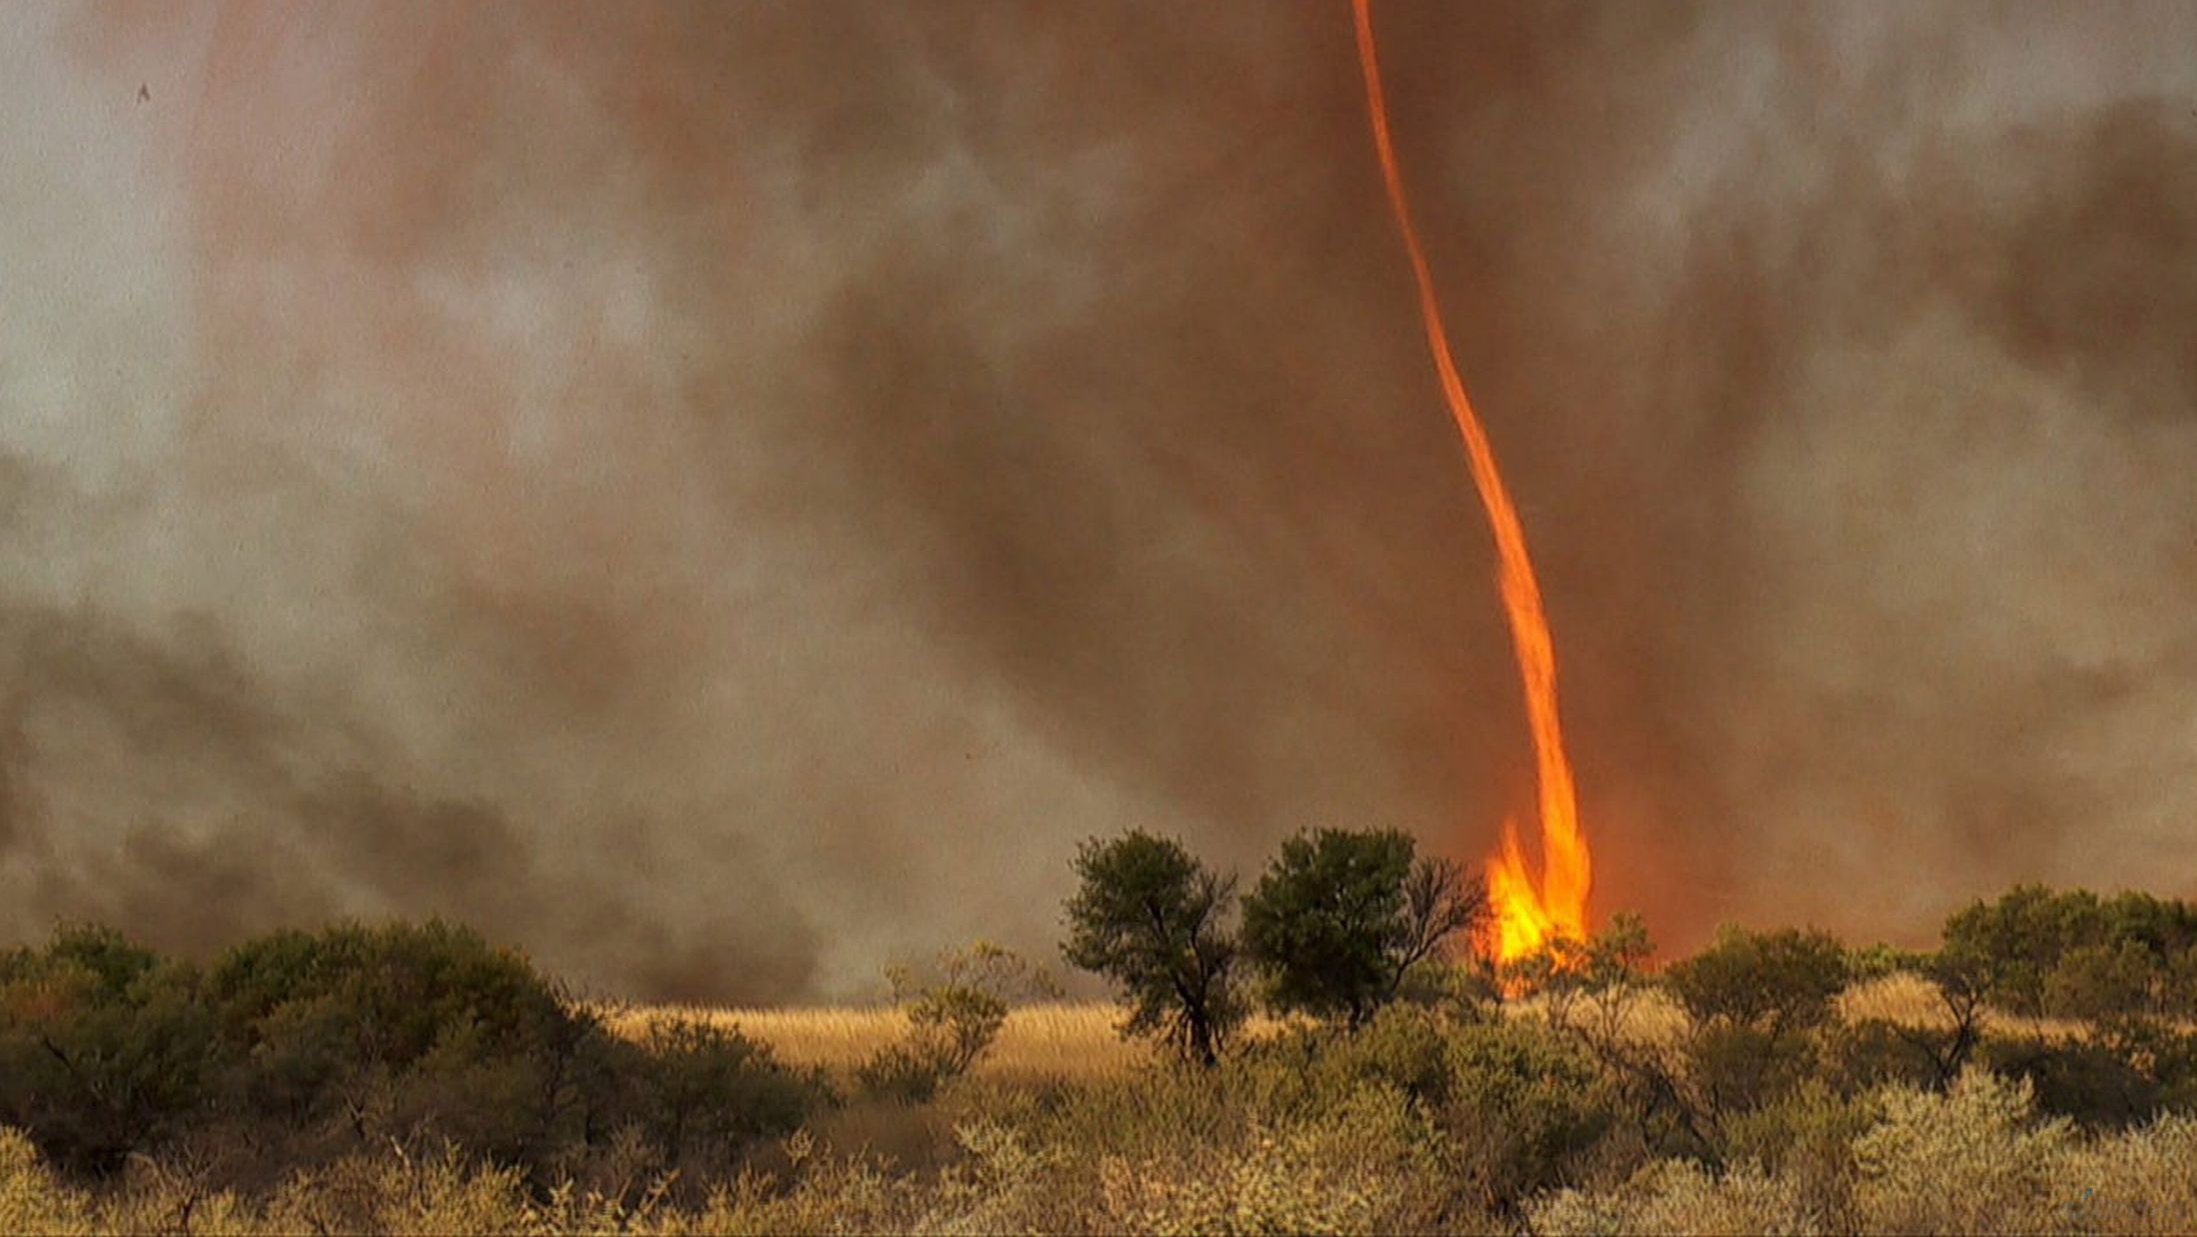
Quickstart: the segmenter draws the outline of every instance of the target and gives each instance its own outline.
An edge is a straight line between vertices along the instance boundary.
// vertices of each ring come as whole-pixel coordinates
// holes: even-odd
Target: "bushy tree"
[[[97,1176],[175,1137],[219,1130],[233,1174],[264,1179],[268,1169],[322,1163],[371,1146],[446,1139],[463,1156],[547,1174],[568,1169],[623,1131],[638,1135],[661,1163],[704,1154],[726,1162],[751,1138],[789,1131],[823,1096],[816,1082],[781,1069],[753,1042],[712,1028],[652,1028],[637,1045],[616,1039],[519,955],[446,923],[279,932],[234,946],[202,971],[100,929],[63,929],[43,948],[0,952],[0,1126],[20,1126],[58,1165]]]
[[[1469,934],[1484,922],[1489,911],[1485,888],[1452,860],[1416,856],[1413,838],[1400,830],[1358,831],[1324,829],[1290,838],[1244,904],[1244,942],[1247,953],[1266,975],[1271,1003],[1278,1009],[1340,1018],[1353,1028],[1363,1025],[1379,1008],[1395,998],[1407,972],[1461,934]]]
[[[619,1046],[633,1058],[622,1072],[628,1083],[621,1117],[636,1124],[666,1165],[676,1168],[689,1159],[724,1166],[758,1140],[787,1134],[796,1129],[824,1096],[820,1079],[780,1068],[769,1048],[736,1030],[689,1017],[670,1017],[650,1023],[631,1046]]]
[[[195,968],[160,956],[107,929],[65,926],[41,949],[17,949],[0,956],[0,1125],[24,1128],[55,1162],[70,1170],[98,1172],[116,1168],[127,1154],[174,1130],[200,1109],[236,1054],[223,1044],[200,996],[200,977]]]
[[[2080,945],[2099,943],[2105,936],[2104,916],[2098,898],[2088,891],[2057,892],[2042,886],[2019,886],[1992,902],[1979,901],[1949,917],[1943,929],[1943,948],[1979,962],[1992,1001],[2014,1012],[2035,1016],[2044,1012],[2046,980],[2063,955]]]
[[[301,1127],[338,1120],[369,1136],[421,1132],[456,1139],[473,1151],[510,1163],[539,1164],[582,1135],[594,1108],[609,1102],[604,1088],[591,1086],[608,1068],[601,1029],[522,956],[457,925],[432,920],[426,924],[339,925],[313,932],[281,931],[247,941],[218,956],[206,973],[206,996],[228,1039],[250,1056],[241,1102],[257,1113],[280,1116]]]
[[[1071,964],[1109,978],[1131,1011],[1123,1029],[1127,1034],[1156,1036],[1190,1058],[1211,1065],[1244,1014],[1233,980],[1239,945],[1227,922],[1233,901],[1234,878],[1219,875],[1199,862],[1178,842],[1138,830],[1108,841],[1087,840],[1073,864],[1082,883],[1065,910],[1070,934],[1062,949]]]
[[[1944,949],[1975,962],[1992,1003],[2021,1014],[2094,1018],[2124,1016],[2184,1016],[2197,1011],[2197,993],[2187,981],[2197,973],[2197,907],[2132,891],[2104,899],[2086,890],[2055,891],[2041,886],[2021,886],[1992,902],[1979,901],[1950,917],[1944,929]]]
[[[1822,931],[1789,929],[1758,933],[1727,926],[1710,947],[1665,969],[1665,979],[1672,993],[1696,1020],[1718,1020],[1775,1034],[1812,1029],[1831,1019],[1836,999],[1849,982],[1848,955],[1837,939]]]
[[[1850,978],[1847,950],[1828,933],[1790,929],[1761,933],[1726,927],[1711,947],[1666,969],[1664,981],[1694,1022],[1688,1050],[1707,1119],[1713,1124],[1784,1094],[1801,1080],[1810,1062],[1813,1032],[1836,1019],[1836,1000]]]

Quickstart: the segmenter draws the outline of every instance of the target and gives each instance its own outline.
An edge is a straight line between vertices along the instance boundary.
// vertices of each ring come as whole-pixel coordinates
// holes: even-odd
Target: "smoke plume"
[[[861,993],[880,962],[982,934],[1048,954],[1077,839],[1142,824],[1244,865],[1307,824],[1401,824],[1460,858],[1481,856],[1533,783],[1485,529],[1426,362],[1365,132],[1347,5],[767,4],[233,3],[26,7],[0,42],[0,675],[0,935],[96,917],[186,949],[328,917],[442,913],[468,919],[604,992],[729,1001]],[[1721,920],[1792,921],[1913,940],[1955,904],[2019,878],[2197,893],[2197,347],[2197,11],[2184,4],[1411,5],[1375,3],[1397,138],[1464,371],[1524,512],[1555,633],[1602,910],[1635,906],[1681,947]]]

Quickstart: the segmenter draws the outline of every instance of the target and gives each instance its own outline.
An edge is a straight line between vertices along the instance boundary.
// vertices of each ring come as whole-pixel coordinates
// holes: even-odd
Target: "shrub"
[[[829,1096],[820,1079],[781,1068],[767,1047],[734,1030],[687,1018],[665,1018],[650,1023],[633,1046],[639,1059],[630,1065],[634,1105],[645,1137],[672,1167],[691,1161],[727,1165],[757,1141],[790,1134]]]
[[[1562,1190],[1536,1202],[1530,1212],[1530,1230],[1537,1233],[1605,1237],[1693,1237],[1699,1235],[1803,1234],[1821,1231],[1815,1216],[1785,1178],[1748,1166],[1719,1176],[1687,1160],[1659,1160],[1646,1165],[1614,1192],[1590,1194],[1574,1189]]]
[[[2016,1012],[2037,1016],[2045,1012],[2045,980],[2061,957],[2071,949],[2104,939],[2104,919],[2097,897],[2085,890],[2061,894],[2040,886],[2019,886],[1992,902],[1979,901],[1949,917],[1942,932],[1945,951],[1973,956],[1984,967],[1991,1000]]]
[[[1983,1045],[1982,1062],[1996,1072],[2022,1080],[2042,1111],[2071,1119],[2087,1127],[2123,1128],[2150,1120],[2164,1105],[2163,1087],[2136,1065],[2121,1045],[2094,1039],[2061,1040],[2040,1036],[1992,1038]]]
[[[215,1018],[249,1060],[237,1102],[250,1113],[301,1129],[337,1125],[367,1139],[429,1137],[453,1139],[473,1155],[541,1169],[583,1140],[610,1096],[611,1047],[593,1019],[580,1013],[519,954],[493,946],[471,930],[436,921],[422,925],[338,926],[317,932],[285,931],[247,941],[215,959],[204,985]]]
[[[0,1122],[20,1126],[57,1168],[87,1176],[110,1176],[136,1153],[165,1151],[187,1158],[199,1183],[270,1184],[284,1169],[328,1164],[368,1147],[449,1145],[468,1160],[516,1167],[538,1183],[612,1148],[620,1137],[642,1139],[650,1162],[728,1161],[755,1139],[791,1130],[825,1096],[819,1083],[779,1068],[759,1046],[733,1033],[682,1023],[658,1024],[635,1045],[614,1040],[520,957],[460,928],[434,923],[276,933],[223,953],[204,973],[96,929],[65,929],[43,948],[0,955]]]
[[[87,1233],[93,1231],[90,1199],[57,1176],[42,1157],[32,1138],[21,1130],[0,1125],[0,1233]]]
[[[886,1046],[857,1068],[857,1079],[865,1092],[907,1103],[929,1102],[941,1085],[968,1072],[995,1041],[1014,999],[1059,994],[1050,978],[1011,951],[981,940],[966,949],[943,952],[936,963],[937,977],[922,981],[911,968],[897,967],[888,971],[896,1001],[905,1009],[910,1029],[904,1041]]]
[[[1437,1108],[1437,1120],[1459,1148],[1460,1168],[1483,1207],[1492,1212],[1512,1213],[1533,1192],[1575,1182],[1590,1154],[1616,1118],[1612,1081],[1582,1049],[1538,1026],[1517,1020],[1457,1027],[1448,1040],[1449,1097]]]
[[[2032,1015],[2062,1014],[2076,1017],[2191,1012],[2192,990],[2176,982],[2197,972],[2197,907],[2130,891],[2105,900],[2085,890],[2058,892],[2037,886],[2021,886],[1992,902],[1978,902],[1950,917],[1944,929],[1945,950],[1975,957],[1985,971],[1991,1000],[2014,1011]]]
[[[1442,1141],[1402,1094],[1374,1085],[1355,1092],[1335,1107],[1276,1124],[1251,1127],[1238,1137],[1206,1144],[1187,1156],[1104,1160],[1099,1167],[1102,1210],[1095,1228],[1165,1234],[1416,1232],[1456,1223],[1465,1206],[1440,1187],[1446,1175]]]
[[[1787,1197],[1809,1215],[1830,1226],[1843,1228],[1850,1219],[1856,1167],[1852,1144],[1869,1129],[1876,1114],[1869,1099],[1841,1096],[1819,1080],[1809,1080],[1781,1098],[1728,1120],[1720,1150],[1722,1161],[1738,1170],[1753,1165],[1782,1183]]]
[[[2058,1171],[2060,1200],[2050,1215],[2053,1226],[2068,1231],[2098,1233],[2180,1235],[2197,1230],[2197,1121],[2178,1117],[2164,1119],[2145,1127],[2094,1140],[2069,1154]]]
[[[1323,1090],[1331,1094],[1346,1094],[1370,1085],[1384,1086],[1436,1112],[1455,1099],[1456,1066],[1452,1058],[1453,1039],[1439,1018],[1419,1009],[1397,1006],[1384,1009],[1356,1036],[1330,1037],[1329,1050],[1319,1056],[1316,1067],[1327,1077]]]
[[[2041,1006],[2057,1015],[2092,1020],[2155,1012],[2160,1004],[2158,989],[2163,987],[2161,960],[2138,941],[2126,939],[2113,943],[2096,943],[2070,948],[2057,959],[2043,978]]]
[[[1759,934],[1727,927],[1711,947],[1666,969],[1664,981],[1695,1023],[1685,1051],[1691,1079],[1707,1124],[1712,1127],[1786,1093],[1814,1066],[1816,1031],[1837,1018],[1836,1000],[1850,976],[1847,952],[1827,933],[1791,929]]]
[[[1816,1062],[1815,1044],[1800,1035],[1777,1035],[1753,1025],[1716,1022],[1702,1028],[1687,1042],[1686,1058],[1691,1077],[1709,1112],[1722,1121],[1784,1095],[1809,1075]]]
[[[1939,1084],[1938,1052],[1942,1034],[1934,1028],[1914,1026],[1884,1018],[1870,1018],[1839,1029],[1825,1044],[1826,1079],[1843,1093],[1851,1095],[1889,1085],[1931,1089]]]
[[[1858,1179],[1855,1196],[1861,1224],[1870,1231],[1994,1233],[2026,1231],[2033,1217],[2050,1212],[2057,1196],[2054,1168],[2071,1144],[2065,1121],[2035,1119],[2029,1084],[1971,1068],[1944,1094],[1892,1088],[1879,1096],[1880,1120],[1853,1142]]]
[[[574,1017],[557,989],[515,952],[494,947],[473,931],[437,920],[423,925],[338,926],[315,933],[284,931],[251,940],[224,953],[207,972],[207,989],[226,1031],[255,1049],[264,1043],[272,1021],[288,1012],[303,1022],[332,1017],[346,1032],[342,1051],[349,1065],[401,1068],[415,1064],[462,1027],[484,1053],[519,1055],[537,1051],[571,1034]]]

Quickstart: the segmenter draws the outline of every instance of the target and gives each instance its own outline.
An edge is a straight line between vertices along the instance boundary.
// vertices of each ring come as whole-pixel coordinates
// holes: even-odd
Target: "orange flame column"
[[[1489,890],[1497,915],[1497,955],[1504,961],[1529,953],[1554,936],[1584,937],[1586,929],[1586,902],[1591,885],[1591,857],[1578,817],[1573,776],[1564,745],[1558,705],[1556,657],[1521,522],[1501,477],[1488,437],[1468,398],[1452,356],[1428,264],[1408,204],[1391,136],[1369,11],[1370,0],[1353,0],[1358,53],[1364,77],[1373,137],[1391,210],[1406,247],[1417,289],[1420,314],[1445,401],[1461,435],[1498,551],[1500,587],[1520,671],[1537,767],[1542,869],[1538,884],[1531,877],[1514,820],[1505,822],[1501,851],[1488,863]]]

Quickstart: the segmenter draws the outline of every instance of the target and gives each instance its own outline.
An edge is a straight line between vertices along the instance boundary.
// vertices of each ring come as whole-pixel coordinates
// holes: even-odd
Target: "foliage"
[[[1820,1079],[1811,1078],[1775,1100],[1730,1118],[1725,1124],[1720,1157],[1728,1166],[1757,1166],[1788,1185],[1792,1199],[1816,1215],[1828,1218],[1845,1215],[1851,1208],[1851,1187],[1855,1174],[1854,1141],[1870,1128],[1879,1114],[1872,1095],[1844,1096]]]
[[[225,1150],[204,1171],[230,1180],[263,1181],[275,1167],[319,1164],[375,1146],[448,1144],[469,1158],[510,1165],[538,1179],[591,1157],[624,1132],[647,1143],[652,1160],[673,1165],[705,1154],[727,1160],[757,1138],[789,1131],[824,1098],[819,1086],[779,1068],[759,1046],[729,1032],[666,1024],[634,1044],[614,1040],[520,957],[458,927],[431,923],[276,933],[239,944],[201,971],[98,929],[64,928],[45,946],[0,956],[0,1121],[21,1129],[63,1170],[88,1177],[112,1176],[136,1155],[219,1137]]]
[[[1848,1096],[1894,1084],[1918,1088],[1941,1088],[1941,1065],[1936,1049],[1943,1034],[1938,1028],[1914,1025],[1889,1018],[1867,1018],[1838,1028],[1825,1042],[1823,1078]]]
[[[2071,1144],[2065,1122],[2035,1119],[2030,1087],[1981,1070],[1969,1070],[1944,1094],[1898,1089],[1881,1094],[1881,1118],[1852,1143],[1858,1176],[1856,1204],[1880,1226],[1891,1231],[1988,1233],[2020,1230],[2022,1218],[2050,1209],[2056,1192],[2052,1166]]]
[[[1364,1024],[1378,1008],[1395,998],[1408,972],[1459,934],[1469,935],[1485,923],[1489,912],[1485,889],[1451,860],[1416,856],[1413,838],[1400,830],[1358,831],[1324,829],[1291,838],[1244,903],[1243,939],[1246,952],[1267,977],[1270,1000],[1277,1010],[1340,1018],[1353,1028]]]
[[[474,1153],[508,1163],[545,1167],[613,1105],[611,1049],[592,1020],[578,1012],[524,958],[458,926],[433,920],[425,924],[340,925],[317,932],[284,931],[246,941],[216,958],[206,974],[206,998],[228,1041],[248,1057],[236,1106],[305,1130],[335,1122],[368,1139],[425,1135],[452,1139]]]
[[[1638,987],[1646,978],[1647,961],[1654,953],[1654,944],[1643,919],[1636,913],[1621,911],[1612,916],[1606,927],[1583,941],[1567,936],[1552,937],[1541,948],[1504,964],[1499,973],[1500,987],[1517,997],[1553,997],[1560,1001],[1579,996],[1594,996]]]
[[[827,1098],[821,1080],[778,1068],[768,1048],[735,1031],[690,1018],[667,1018],[652,1022],[632,1047],[637,1050],[627,1069],[632,1086],[628,1112],[664,1163],[675,1166],[695,1158],[707,1163],[732,1163],[743,1150],[763,1139],[790,1134]]]
[[[1062,949],[1072,965],[1108,977],[1129,1008],[1124,1033],[1155,1036],[1189,1058],[1211,1066],[1244,1014],[1233,983],[1238,944],[1226,922],[1233,900],[1234,881],[1203,866],[1178,842],[1135,830],[1110,841],[1086,841],[1074,862],[1081,886],[1066,908],[1070,934]]]
[[[1532,1194],[1577,1180],[1589,1155],[1617,1119],[1612,1079],[1591,1056],[1569,1041],[1520,1022],[1500,1021],[1457,1028],[1448,1045],[1449,1096],[1437,1109],[1439,1123],[1463,1150],[1461,1170],[1483,1206],[1494,1212],[1513,1211]]]
[[[1836,1001],[1850,977],[1848,953],[1835,938],[1818,931],[1783,930],[1759,933],[1726,927],[1709,948],[1666,969],[1663,983],[1692,1021],[1684,1052],[1686,1079],[1665,1086],[1686,1132],[1714,1147],[1731,1120],[1786,1095],[1816,1069],[1820,1030],[1837,1019]]]
[[[2197,990],[2185,981],[2197,974],[2197,907],[2130,891],[2106,899],[2086,890],[2055,891],[2039,886],[2020,886],[1992,902],[1977,902],[1948,918],[1943,934],[1946,951],[1972,958],[1980,970],[1991,1001],[2020,1014],[2094,1017],[2112,1014],[2187,1016],[2197,1012]]]
[[[928,1102],[943,1083],[966,1074],[997,1038],[1013,1000],[1057,996],[1058,988],[1049,977],[1015,953],[982,940],[964,949],[942,952],[935,964],[935,977],[923,978],[912,967],[895,967],[888,971],[896,1002],[905,1009],[910,1028],[904,1041],[883,1047],[859,1068],[856,1075],[864,1091],[910,1103]]]
[[[132,1151],[174,1130],[206,1102],[221,1073],[238,1055],[221,1041],[201,995],[201,980],[195,968],[160,957],[103,928],[63,927],[41,950],[19,949],[0,957],[0,1122],[29,1131],[45,1153],[70,1170],[111,1171]]]
[[[2048,1113],[2064,1116],[2090,1127],[2122,1128],[2148,1121],[2163,1108],[2164,1093],[2159,1081],[2140,1067],[2122,1045],[2106,1040],[2057,1040],[2040,1035],[1996,1037],[1984,1043],[1980,1059],[1995,1073],[2022,1080],[2031,1090],[2038,1106]]]
[[[1788,929],[1759,933],[1726,927],[1711,947],[1666,969],[1665,979],[1672,993],[1696,1020],[1754,1031],[1772,1039],[1817,1028],[1833,1017],[1836,998],[1850,980],[1846,950],[1826,932]]]

